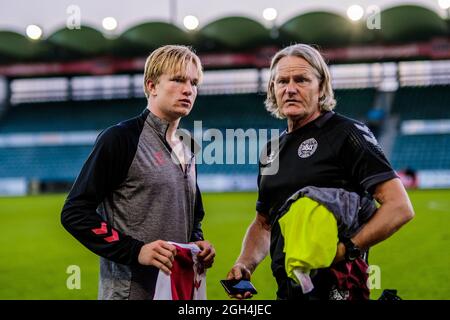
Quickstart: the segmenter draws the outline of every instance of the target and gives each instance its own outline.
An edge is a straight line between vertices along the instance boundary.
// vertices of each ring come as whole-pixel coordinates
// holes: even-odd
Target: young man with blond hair
[[[177,250],[171,242],[182,243],[194,242],[199,248],[198,261],[206,268],[211,267],[216,252],[208,241],[204,241],[201,224],[204,214],[201,196],[197,183],[194,155],[188,143],[182,143],[176,133],[180,119],[190,113],[197,95],[197,87],[202,78],[202,66],[198,57],[189,47],[170,45],[160,48],[151,53],[145,64],[144,81],[144,90],[148,103],[141,115],[108,128],[100,134],[91,153],[75,182],[64,205],[61,216],[62,225],[86,247],[100,256],[99,299],[153,299],[155,292],[156,280],[160,271],[170,276]]]

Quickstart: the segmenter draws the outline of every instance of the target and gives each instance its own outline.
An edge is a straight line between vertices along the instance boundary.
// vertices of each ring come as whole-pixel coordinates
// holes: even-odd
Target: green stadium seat
[[[413,87],[401,87],[396,93],[392,109],[392,113],[400,116],[402,120],[423,119],[421,120],[432,119],[450,119],[450,86],[441,85],[439,86]]]

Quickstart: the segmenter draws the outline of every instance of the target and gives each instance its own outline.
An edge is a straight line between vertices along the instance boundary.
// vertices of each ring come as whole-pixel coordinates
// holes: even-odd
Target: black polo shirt
[[[290,133],[284,132],[279,136],[279,152],[272,150],[273,142],[269,142],[267,146],[269,157],[261,157],[259,165],[258,188],[258,198],[256,209],[259,213],[267,215],[272,223],[276,213],[284,202],[294,193],[303,187],[310,186],[336,188],[342,188],[348,191],[356,192],[362,196],[373,193],[376,186],[380,183],[398,177],[383,153],[374,136],[364,124],[331,111],[324,113],[313,121]],[[272,227],[271,244],[272,270],[277,278],[279,272],[285,277],[284,266],[283,242],[277,223]],[[276,165],[278,160],[278,170],[276,174],[264,175],[266,168]]]

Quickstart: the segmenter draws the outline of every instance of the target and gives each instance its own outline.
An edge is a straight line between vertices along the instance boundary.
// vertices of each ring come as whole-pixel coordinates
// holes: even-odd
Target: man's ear
[[[322,80],[320,84],[319,85],[319,99],[325,96],[325,84],[323,80]]]
[[[147,80],[146,84],[147,92],[148,92],[150,96],[151,95],[155,96],[156,94],[156,85],[157,83],[152,80],[148,79],[150,80]]]
[[[271,80],[269,84],[269,85],[268,89],[270,93],[274,96],[275,96],[275,87],[274,89],[275,84],[274,80]]]

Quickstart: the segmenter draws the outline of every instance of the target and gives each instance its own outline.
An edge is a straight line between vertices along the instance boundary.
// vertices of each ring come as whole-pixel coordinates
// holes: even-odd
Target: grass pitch
[[[0,198],[0,299],[97,299],[98,258],[87,250],[66,232],[60,224],[60,212],[66,195],[46,195],[14,198]],[[433,191],[413,191],[409,193],[417,216],[391,238],[371,249],[370,254],[370,264],[379,266],[381,278],[380,289],[372,289],[372,298],[376,299],[384,288],[395,288],[403,299],[450,299],[450,227],[450,190],[435,190]],[[242,239],[249,224],[254,218],[256,193],[203,194],[206,215],[203,225],[205,236],[216,247],[216,258],[214,267],[207,272],[208,299],[229,299],[218,281],[225,277],[240,251]],[[260,293],[253,299],[275,299],[276,285],[270,271],[270,258],[266,258],[253,275],[252,281]],[[68,277],[67,268],[72,265],[80,266],[81,273],[81,288],[69,290],[66,285]]]

